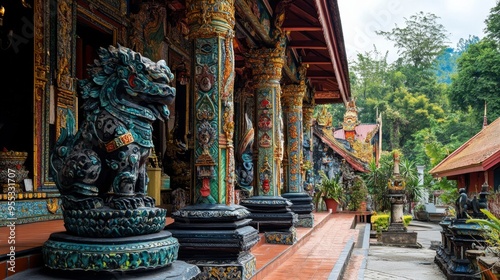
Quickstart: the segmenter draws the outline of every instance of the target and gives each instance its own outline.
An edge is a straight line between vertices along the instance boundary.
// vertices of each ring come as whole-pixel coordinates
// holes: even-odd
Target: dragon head
[[[88,68],[90,79],[79,81],[83,98],[88,100],[84,106],[84,111],[92,111],[99,107],[103,107],[112,106],[129,114],[139,115],[147,119],[153,120],[157,117],[163,117],[168,118],[170,113],[168,109],[167,105],[171,103],[175,96],[175,89],[168,84],[175,78],[164,60],[160,60],[155,62],[130,49],[120,46],[116,48],[110,45],[108,49],[100,48],[99,53],[99,59],[92,64]]]

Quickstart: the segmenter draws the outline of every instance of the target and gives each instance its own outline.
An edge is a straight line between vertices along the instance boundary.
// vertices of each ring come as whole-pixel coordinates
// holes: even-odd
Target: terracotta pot
[[[367,210],[367,205],[366,201],[362,201],[360,204],[359,208],[356,210],[359,211],[363,212]]]
[[[337,212],[338,203],[335,199],[329,198],[324,198],[325,203],[328,210],[328,212],[331,208],[333,214]]]

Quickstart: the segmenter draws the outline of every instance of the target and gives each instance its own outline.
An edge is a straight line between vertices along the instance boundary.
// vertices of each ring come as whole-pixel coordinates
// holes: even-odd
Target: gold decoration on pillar
[[[270,80],[280,80],[282,76],[282,70],[285,60],[284,53],[284,46],[277,42],[276,48],[271,48],[251,49],[249,54],[248,63],[252,69],[252,73],[255,81],[254,88],[258,88],[263,86],[262,83],[266,84],[270,82]]]
[[[208,38],[216,36],[224,36],[227,32],[227,30],[233,30],[235,25],[235,19],[234,15],[235,11],[234,6],[234,0],[221,0],[217,1],[209,0],[186,0],[187,11],[186,18],[187,16],[189,26],[199,26],[195,28],[190,28],[189,38]]]
[[[301,109],[297,107],[302,107],[302,104],[305,93],[307,88],[306,87],[305,83],[301,82],[301,84],[297,85],[286,85],[283,89],[282,101],[285,108],[285,112],[288,112],[290,110],[296,111],[294,110]]]
[[[302,109],[303,113],[303,119],[304,127],[304,131],[309,131],[312,125],[313,118],[314,112],[314,104],[304,104]]]

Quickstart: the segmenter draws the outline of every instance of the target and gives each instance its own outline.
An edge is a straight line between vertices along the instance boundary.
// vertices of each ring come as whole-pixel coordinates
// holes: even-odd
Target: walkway
[[[262,244],[253,248],[252,253],[257,257],[257,268],[259,271],[251,280],[290,280],[295,279],[300,280],[315,279],[340,279],[341,274],[347,263],[352,247],[357,240],[358,236],[358,230],[353,229],[355,214],[350,214],[335,213],[328,216],[325,221],[314,228],[309,235],[299,239],[296,245],[290,248],[290,254],[268,265],[264,271],[259,265],[259,261],[262,260],[263,255],[268,254],[273,250],[277,250],[287,245]],[[315,213],[315,216],[320,218],[323,213]],[[298,228],[299,232],[307,229],[302,228]]]
[[[288,245],[266,244],[263,239],[251,250],[257,260],[257,273],[251,280],[308,279],[339,279],[348,261],[352,248],[358,237],[358,230],[353,229],[355,218],[354,214],[320,212],[315,214],[315,228],[297,228],[298,242],[292,246]],[[52,221],[21,225],[16,225],[16,271],[21,271],[30,268],[42,266],[42,262],[39,249],[48,238],[51,232],[64,231],[63,220]],[[4,227],[0,229],[0,280],[11,274],[6,274],[6,255],[9,249],[6,242],[9,232],[8,228]],[[168,222],[173,222],[169,217]]]

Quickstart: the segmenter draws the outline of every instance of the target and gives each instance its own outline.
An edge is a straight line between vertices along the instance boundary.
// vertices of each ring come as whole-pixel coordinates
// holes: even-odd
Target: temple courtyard
[[[266,280],[287,279],[439,279],[446,279],[434,262],[435,250],[431,248],[440,238],[440,229],[439,224],[416,221],[412,221],[407,230],[418,232],[418,242],[423,248],[404,248],[379,245],[376,239],[371,238],[367,223],[364,223],[363,218],[352,213],[335,213],[320,212],[314,213],[315,219],[315,228],[297,228],[298,242],[292,246],[286,245],[266,244],[263,239],[250,251],[255,255],[257,262],[257,271],[252,279]],[[41,269],[42,261],[40,254],[40,248],[52,232],[64,231],[63,220],[36,223],[36,230],[33,224],[19,225],[16,229],[17,245],[19,249],[16,261],[16,272],[13,276],[8,272],[5,262],[0,263],[1,274],[0,279],[10,275],[9,279],[68,279],[66,275],[48,274]],[[137,275],[128,275],[116,273],[114,279],[138,279]],[[79,278],[70,277],[72,279],[99,279],[94,275],[79,273]],[[0,249],[0,255],[6,255],[8,249],[5,244]],[[7,227],[0,228],[0,234],[5,237]]]

